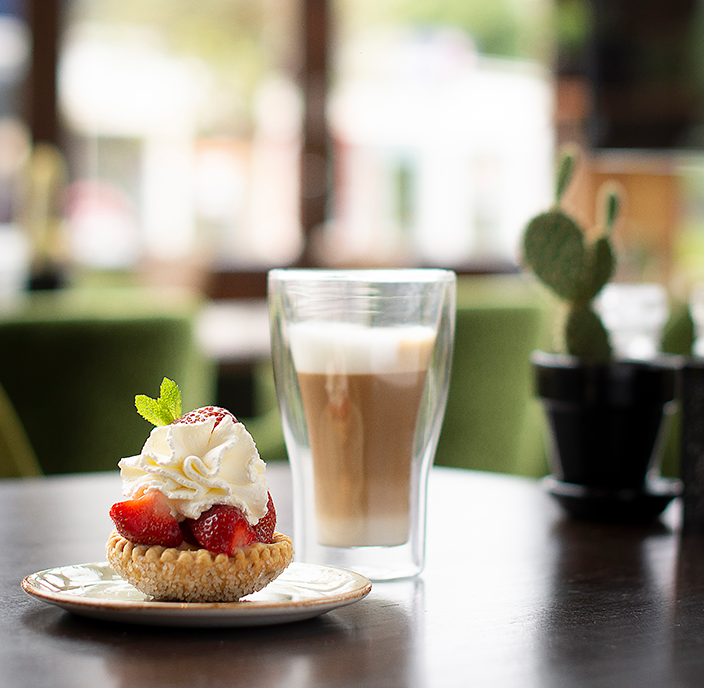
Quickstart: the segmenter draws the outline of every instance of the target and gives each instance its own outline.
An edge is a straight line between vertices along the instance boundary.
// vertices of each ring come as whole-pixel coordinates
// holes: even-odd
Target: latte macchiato
[[[408,540],[412,466],[415,432],[429,362],[435,339],[434,329],[421,326],[409,326],[372,328],[354,324],[308,322],[290,326],[289,340],[302,398],[311,449],[315,490],[318,541],[322,545],[336,547],[403,545]]]

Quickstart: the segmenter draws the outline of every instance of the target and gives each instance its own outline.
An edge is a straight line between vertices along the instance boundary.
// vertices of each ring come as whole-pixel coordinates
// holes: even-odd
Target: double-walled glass
[[[282,269],[270,271],[268,287],[275,380],[293,478],[295,550],[299,561],[351,568],[375,580],[409,577],[420,573],[424,562],[427,477],[433,461],[446,404],[454,338],[456,276],[452,271],[431,269],[353,270]]]

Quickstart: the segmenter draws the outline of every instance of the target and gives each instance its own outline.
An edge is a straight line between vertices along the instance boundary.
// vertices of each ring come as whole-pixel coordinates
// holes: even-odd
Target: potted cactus
[[[614,356],[608,332],[594,306],[595,299],[613,275],[616,261],[610,235],[619,212],[620,200],[615,188],[606,188],[600,196],[603,207],[603,222],[588,236],[577,221],[562,210],[560,204],[574,172],[575,154],[567,153],[562,158],[557,177],[555,204],[551,209],[534,217],[527,225],[523,239],[524,263],[561,303],[561,321],[555,353],[535,352],[532,359],[538,395],[543,403],[549,430],[552,475],[546,478],[546,487],[572,515],[607,520],[642,520],[656,517],[679,491],[679,483],[659,478],[659,463],[668,416],[673,411],[677,373],[676,360],[663,358],[649,361],[626,360]]]

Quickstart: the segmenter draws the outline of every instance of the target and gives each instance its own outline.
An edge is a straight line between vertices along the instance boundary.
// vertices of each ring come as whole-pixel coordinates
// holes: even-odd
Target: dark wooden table
[[[313,620],[255,629],[173,629],[110,623],[78,617],[29,597],[20,589],[21,578],[32,572],[57,565],[104,560],[104,542],[110,529],[108,507],[122,496],[117,473],[0,481],[0,686],[15,688],[53,686],[76,688],[206,687],[391,686],[477,686],[529,688],[704,686],[704,543],[679,536],[679,504],[673,502],[660,521],[650,526],[612,526],[569,521],[534,480],[436,467],[431,478],[427,571],[418,579],[377,585],[366,599]],[[291,508],[287,466],[269,465],[270,483],[278,505],[281,530],[290,532]]]

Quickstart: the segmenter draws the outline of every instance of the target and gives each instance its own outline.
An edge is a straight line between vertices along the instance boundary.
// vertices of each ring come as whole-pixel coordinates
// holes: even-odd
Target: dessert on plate
[[[107,554],[110,564],[119,575],[144,593],[158,599],[191,602],[222,602],[235,601],[264,587],[278,576],[292,562],[293,550],[290,538],[276,531],[276,513],[265,475],[266,466],[260,457],[253,439],[244,426],[227,410],[215,406],[204,407],[182,415],[180,391],[174,382],[164,377],[158,400],[138,394],[135,403],[140,414],[155,425],[139,455],[123,458],[119,463],[126,500],[113,505],[109,513],[116,527],[108,538]]]

